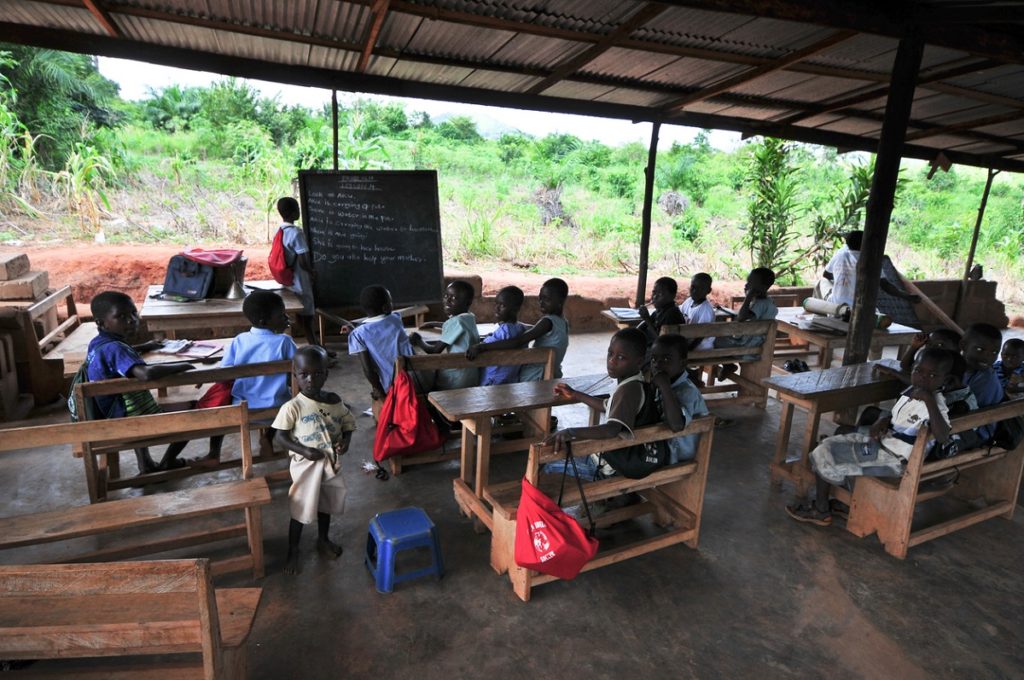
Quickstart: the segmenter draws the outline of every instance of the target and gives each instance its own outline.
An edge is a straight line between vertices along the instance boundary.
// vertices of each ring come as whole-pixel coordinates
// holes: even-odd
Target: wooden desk
[[[768,378],[764,382],[767,387],[777,391],[781,404],[780,424],[775,451],[771,465],[771,478],[774,484],[786,478],[796,485],[799,493],[804,494],[814,485],[814,475],[810,467],[809,452],[816,447],[821,414],[879,402],[894,398],[904,389],[903,383],[893,377],[877,374],[873,370],[876,363],[898,368],[898,362],[890,359],[876,362],[837,367],[821,371],[812,371]],[[796,405],[807,411],[807,421],[798,460],[787,461],[794,409]]]
[[[175,339],[179,331],[240,328],[247,328],[251,325],[242,312],[242,300],[229,300],[222,298],[212,298],[191,302],[181,302],[157,299],[150,296],[161,293],[163,286],[158,284],[148,287],[146,298],[139,313],[140,320],[154,336]],[[286,313],[294,314],[302,310],[302,302],[293,291],[287,289],[275,290],[284,300]],[[251,282],[255,284],[265,284],[269,282]]]
[[[552,407],[577,402],[554,395],[554,386],[562,381],[577,390],[595,395],[610,394],[614,382],[607,375],[594,375],[492,386],[484,386],[433,392],[429,394],[429,401],[449,420],[461,422],[463,427],[460,461],[460,477],[454,481],[454,492],[461,509],[468,515],[474,516],[490,529],[492,525],[492,511],[484,500],[484,492],[488,483],[490,457],[495,454],[525,450],[532,444],[545,438],[550,433],[550,412]],[[492,417],[512,412],[517,414],[524,423],[523,439],[492,442]],[[601,414],[592,411],[591,423],[596,424]]]
[[[830,332],[826,330],[811,327],[812,316],[801,307],[779,308],[777,319],[778,330],[792,338],[818,347],[818,369],[825,369],[831,366],[835,349],[846,347],[847,334],[840,331]],[[889,328],[874,330],[871,352],[879,359],[883,348],[890,346],[897,346],[900,352],[911,343],[920,330],[894,323]]]

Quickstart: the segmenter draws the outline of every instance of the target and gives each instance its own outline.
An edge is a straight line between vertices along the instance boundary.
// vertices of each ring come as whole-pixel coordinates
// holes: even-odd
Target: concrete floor
[[[281,573],[287,536],[287,486],[277,486],[263,520],[268,564],[261,607],[249,642],[252,679],[307,678],[647,678],[731,677],[816,678],[1024,678],[1024,514],[1009,521],[997,519],[912,549],[906,562],[889,557],[874,538],[860,540],[838,528],[822,529],[793,522],[782,512],[790,492],[771,488],[767,469],[778,425],[778,404],[771,399],[767,410],[738,407],[715,410],[735,423],[716,432],[698,551],[680,545],[534,590],[532,602],[523,604],[489,566],[489,535],[478,535],[459,513],[451,493],[456,463],[418,467],[384,483],[361,471],[358,464],[369,456],[373,425],[363,416],[347,460],[348,508],[331,529],[346,551],[337,562],[322,562],[312,549],[315,529],[306,530],[302,575],[288,578]],[[447,570],[444,580],[423,579],[398,586],[392,595],[377,594],[363,560],[368,520],[377,512],[410,505],[423,507],[439,527]],[[87,502],[81,467],[67,452],[11,454],[0,458],[0,487],[7,516],[52,507]],[[607,334],[574,336],[565,371],[570,375],[603,371]],[[368,406],[368,392],[354,362],[344,356],[328,384],[361,410]],[[514,479],[523,473],[524,456],[503,456],[492,463],[496,479]],[[579,406],[558,412],[564,426],[585,416]],[[13,551],[0,557],[5,562],[29,561],[35,553]],[[251,585],[247,577],[224,578],[223,585]],[[209,484],[216,476],[191,477],[185,484]],[[186,455],[204,451],[194,443]]]

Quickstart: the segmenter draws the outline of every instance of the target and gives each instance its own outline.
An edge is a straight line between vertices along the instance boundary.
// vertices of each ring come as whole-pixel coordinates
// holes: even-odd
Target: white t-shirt
[[[853,306],[856,282],[856,271],[859,252],[849,250],[848,246],[843,246],[832,258],[824,269],[833,275],[833,286],[829,298],[830,302]]]
[[[715,323],[715,309],[707,298],[697,305],[693,299],[688,297],[680,307],[687,324]],[[708,337],[703,339],[696,349],[701,350],[712,349],[714,344],[714,337]]]

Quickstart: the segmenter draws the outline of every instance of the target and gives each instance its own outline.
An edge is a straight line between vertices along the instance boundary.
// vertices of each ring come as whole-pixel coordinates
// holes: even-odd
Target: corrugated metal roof
[[[161,47],[199,53],[211,69],[255,75],[252,62],[266,64],[266,77],[341,86],[350,81],[363,90],[552,109],[706,125],[710,115],[729,128],[764,130],[774,120],[776,134],[798,138],[810,127],[844,133],[841,144],[873,149],[887,97],[847,103],[886,84],[899,44],[894,36],[860,33],[785,67],[776,62],[849,28],[844,22],[859,11],[856,4],[834,24],[826,14],[805,22],[815,8],[790,20],[670,6],[627,34],[621,23],[653,6],[636,0],[398,0],[388,7],[364,75],[354,76],[374,14],[369,0],[106,0],[103,4],[124,36],[111,38],[92,14],[74,0],[4,0],[0,5],[1,39],[176,63],[185,57]],[[959,14],[958,30],[926,46],[910,124],[911,131],[968,123],[983,124],[986,117],[1024,110],[1024,32],[1005,22],[991,32],[945,0],[920,0],[917,4]],[[1024,151],[1024,123],[1010,121],[917,139],[907,149],[927,157],[927,148],[994,148],[990,136],[1007,139],[1001,151],[1008,159]],[[672,106],[686,95],[725,83],[729,88],[679,110]],[[979,64],[988,68],[936,82],[927,82],[934,74]],[[991,158],[966,158],[967,162],[990,163]],[[785,17],[786,4],[771,10]],[[1006,63],[992,67],[991,57]]]

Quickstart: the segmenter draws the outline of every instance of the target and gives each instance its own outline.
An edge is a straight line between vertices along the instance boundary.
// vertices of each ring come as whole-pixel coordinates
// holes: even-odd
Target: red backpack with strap
[[[287,261],[287,253],[283,241],[284,232],[286,227],[280,227],[274,237],[268,258],[268,265],[273,279],[280,284],[288,286],[293,285],[294,279],[294,271],[293,266],[289,265]]]
[[[446,440],[430,414],[425,402],[416,392],[413,380],[408,371],[402,370],[397,372],[383,404],[376,432],[373,449],[373,458],[379,462],[396,455],[406,455],[441,448]]]

